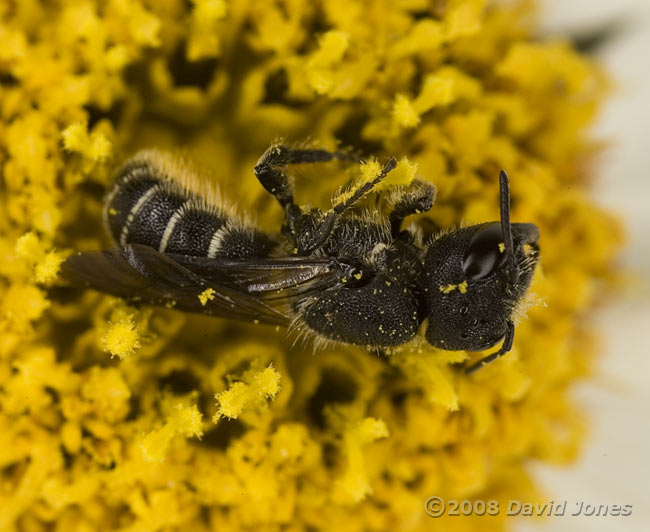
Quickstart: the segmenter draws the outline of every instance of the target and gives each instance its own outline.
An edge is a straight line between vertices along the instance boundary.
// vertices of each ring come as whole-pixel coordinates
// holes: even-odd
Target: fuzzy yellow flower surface
[[[621,240],[618,222],[591,203],[586,188],[589,157],[595,149],[586,132],[607,90],[607,81],[595,63],[564,42],[538,40],[530,2],[334,0],[87,0],[76,2],[13,2],[0,8],[0,437],[0,531],[240,531],[244,530],[447,531],[486,530],[478,517],[429,518],[423,509],[427,497],[533,500],[540,495],[525,469],[530,459],[566,463],[578,453],[585,423],[568,395],[574,381],[589,372],[596,348],[587,318],[594,303],[616,277],[612,264]],[[333,163],[299,171],[293,176],[298,202],[327,209],[333,193],[340,202],[377,176],[391,156],[398,164],[382,186],[380,198],[417,179],[434,183],[438,193],[432,211],[409,219],[424,231],[498,219],[498,173],[505,168],[511,179],[513,221],[535,222],[541,230],[541,259],[511,353],[475,374],[466,376],[462,367],[486,353],[441,352],[420,337],[379,357],[355,346],[337,345],[317,349],[276,328],[180,313],[170,308],[133,308],[114,298],[66,286],[58,272],[68,253],[110,247],[102,222],[102,201],[118,164],[141,148],[179,151],[205,171],[203,178],[268,232],[279,233],[283,213],[251,171],[260,155],[279,137],[295,145],[349,150],[361,156],[362,164]],[[504,515],[489,518],[490,531],[509,528]],[[390,203],[370,196],[364,202],[381,211]],[[215,294],[208,290],[195,295],[206,307]],[[462,284],[440,286],[441,292],[468,289]]]
[[[113,355],[123,358],[133,353],[140,345],[138,334],[132,319],[129,317],[124,317],[119,321],[111,323],[101,340],[105,349]]]
[[[267,398],[273,399],[279,390],[279,384],[281,376],[272,366],[270,366],[260,371],[256,371],[244,377],[245,381],[239,381],[232,384],[227,390],[215,395],[219,404],[217,412],[213,419],[216,423],[220,417],[226,417],[232,419],[237,418],[245,409],[260,408],[266,405]]]

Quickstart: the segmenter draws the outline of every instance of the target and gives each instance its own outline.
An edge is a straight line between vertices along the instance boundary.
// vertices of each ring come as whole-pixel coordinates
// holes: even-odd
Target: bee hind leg
[[[284,228],[295,244],[295,253],[301,255],[307,255],[322,245],[327,239],[334,225],[338,212],[330,212],[326,215],[317,209],[305,213],[294,201],[292,186],[286,168],[293,164],[303,164],[327,162],[337,160],[357,160],[352,154],[343,152],[332,152],[321,149],[293,149],[283,145],[273,145],[267,149],[258,161],[254,169],[255,175],[266,190],[274,196],[285,210],[285,221]]]
[[[293,164],[301,164],[327,162],[335,160],[352,160],[351,155],[343,152],[333,152],[321,149],[292,149],[283,145],[273,145],[267,149],[258,161],[254,169],[255,174],[263,187],[277,199],[284,209],[294,205],[293,192],[289,177],[285,171],[286,167]]]

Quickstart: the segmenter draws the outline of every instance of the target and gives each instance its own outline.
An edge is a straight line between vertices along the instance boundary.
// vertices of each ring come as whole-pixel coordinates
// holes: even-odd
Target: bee
[[[437,190],[431,183],[417,180],[395,191],[389,216],[373,213],[372,217],[358,213],[358,203],[397,166],[394,158],[385,163],[376,177],[335,196],[331,209],[306,208],[295,203],[290,174],[291,165],[349,159],[346,154],[318,149],[296,149],[274,144],[261,156],[253,170],[258,180],[284,210],[284,222],[276,235],[258,229],[228,209],[208,187],[196,186],[197,178],[167,155],[152,150],[141,152],[121,166],[104,204],[104,222],[116,248],[105,251],[76,253],[67,258],[62,267],[63,276],[75,284],[124,298],[130,303],[170,306],[182,311],[283,326],[312,334],[318,339],[381,349],[402,345],[413,338],[424,323],[427,343],[445,350],[482,351],[504,340],[498,350],[466,369],[469,374],[508,352],[514,343],[514,311],[527,292],[539,257],[539,228],[533,223],[511,223],[508,176],[500,171],[500,220],[446,231],[424,244],[417,230],[402,227],[406,217],[431,210]]]

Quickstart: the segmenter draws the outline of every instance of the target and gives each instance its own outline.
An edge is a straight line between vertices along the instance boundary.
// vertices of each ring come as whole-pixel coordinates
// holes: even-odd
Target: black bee
[[[395,159],[389,159],[375,179],[341,193],[328,211],[296,205],[287,170],[289,165],[347,159],[345,154],[315,149],[298,150],[275,144],[263,154],[253,171],[263,187],[275,197],[286,213],[280,235],[270,236],[228,211],[210,189],[196,185],[196,177],[168,156],[155,151],[140,152],[120,169],[105,203],[105,224],[117,247],[109,251],[80,253],[70,256],[63,265],[64,277],[77,284],[122,297],[132,303],[172,306],[184,311],[285,326],[316,334],[316,338],[382,349],[403,344],[415,336],[423,320],[428,320],[425,337],[431,345],[448,350],[483,350],[505,339],[500,349],[467,369],[470,373],[510,351],[514,337],[513,312],[528,289],[539,255],[539,229],[532,223],[510,223],[508,178],[503,170],[500,175],[501,221],[475,225],[448,232],[423,245],[417,231],[401,228],[406,216],[428,211],[434,203],[435,186],[419,180],[397,191],[389,216],[363,216],[350,210],[396,167]]]

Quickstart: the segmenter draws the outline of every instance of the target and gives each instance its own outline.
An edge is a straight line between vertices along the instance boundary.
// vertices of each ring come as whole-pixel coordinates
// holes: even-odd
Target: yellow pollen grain
[[[208,301],[214,300],[216,294],[215,290],[211,288],[208,288],[201,292],[198,296],[202,306],[206,305]]]

